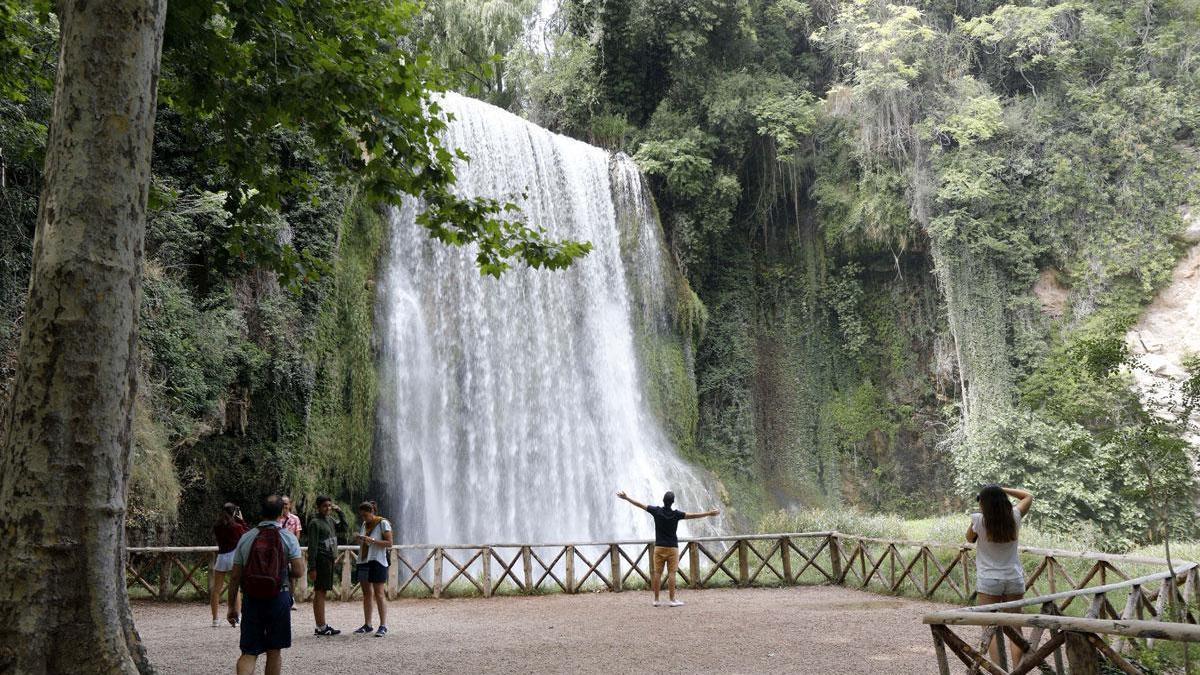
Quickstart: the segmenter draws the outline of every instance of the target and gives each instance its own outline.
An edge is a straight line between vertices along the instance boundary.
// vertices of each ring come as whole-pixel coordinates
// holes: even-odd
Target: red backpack
[[[287,565],[279,529],[274,527],[260,528],[248,553],[241,577],[241,586],[247,597],[259,599],[270,599],[275,597],[281,592],[283,585],[284,571]]]

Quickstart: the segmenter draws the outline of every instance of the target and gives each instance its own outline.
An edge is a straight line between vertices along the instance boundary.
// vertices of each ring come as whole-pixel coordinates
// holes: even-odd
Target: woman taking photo
[[[243,518],[239,507],[232,503],[224,503],[213,529],[218,549],[216,560],[212,568],[210,583],[210,606],[212,614],[212,627],[220,626],[217,616],[225,578],[232,568],[235,549],[240,539],[249,529]],[[239,613],[238,608],[234,606],[235,613]]]
[[[362,589],[364,616],[364,625],[354,632],[358,634],[370,633],[375,630],[375,637],[383,637],[387,634],[386,619],[386,603],[385,590],[388,572],[388,551],[393,542],[392,526],[386,519],[378,515],[375,502],[369,501],[359,505],[357,510],[361,523],[357,538],[360,545],[358,568],[358,578]],[[377,606],[379,625],[376,631],[371,624],[373,603]]]
[[[976,544],[976,569],[978,604],[983,605],[1019,600],[1025,595],[1024,570],[1019,558],[1018,539],[1021,522],[1030,509],[1034,497],[1025,490],[989,485],[981,490],[977,497],[980,511],[971,515],[971,523],[966,534],[967,541]],[[1022,650],[1012,641],[1010,648],[1014,665],[1020,661]],[[993,640],[988,648],[993,661],[998,659],[997,640]],[[1010,497],[1019,500],[1014,507]],[[1019,613],[1019,608],[1007,611]]]

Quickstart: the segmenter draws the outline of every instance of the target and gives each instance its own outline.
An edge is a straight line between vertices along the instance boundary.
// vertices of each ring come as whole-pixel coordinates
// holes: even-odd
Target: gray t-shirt
[[[1024,579],[1024,571],[1019,558],[1018,537],[1009,542],[996,543],[989,540],[982,513],[971,513],[972,528],[978,536],[976,543],[976,567],[977,577],[998,580],[1011,580]],[[1022,516],[1018,508],[1014,506],[1013,513],[1018,536],[1022,520]]]
[[[279,529],[278,523],[274,521],[263,521],[243,535],[240,539],[234,551],[233,565],[245,566],[246,560],[254,541],[259,533],[259,528],[272,528]],[[296,536],[286,529],[281,529],[279,533],[282,545],[288,560],[294,560],[302,557],[301,549]],[[285,573],[283,589],[288,589],[290,585],[290,576]]]

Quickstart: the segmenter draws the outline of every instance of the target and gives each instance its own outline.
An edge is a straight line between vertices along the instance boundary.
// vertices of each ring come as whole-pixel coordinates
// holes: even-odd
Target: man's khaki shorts
[[[677,547],[661,547],[655,546],[652,561],[652,579],[660,579],[665,562],[668,572],[668,579],[672,578],[675,574],[678,567],[679,559],[679,552]]]

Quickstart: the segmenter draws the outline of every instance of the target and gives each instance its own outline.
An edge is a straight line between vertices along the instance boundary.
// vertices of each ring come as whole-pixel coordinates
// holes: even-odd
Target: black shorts
[[[289,591],[283,590],[274,598],[264,600],[246,596],[242,602],[241,631],[239,646],[243,654],[258,656],[268,651],[290,648],[291,644],[291,613],[292,597]]]
[[[313,587],[315,591],[329,591],[333,589],[334,579],[334,560],[323,557],[318,557],[314,563],[315,579]]]
[[[388,571],[388,567],[377,561],[366,561],[358,564],[358,575],[360,584],[364,582],[369,583],[386,583]]]

